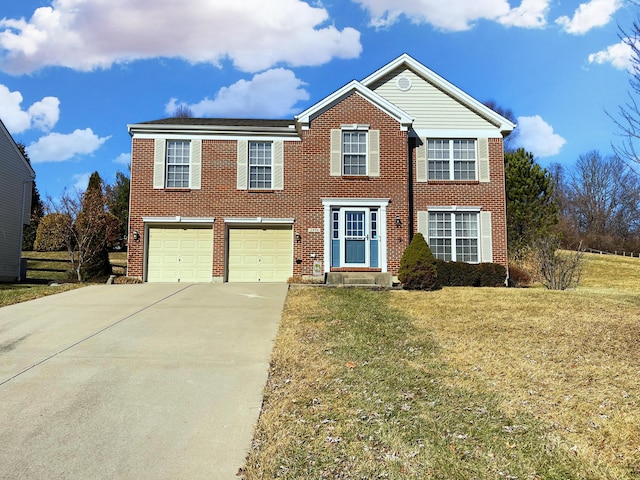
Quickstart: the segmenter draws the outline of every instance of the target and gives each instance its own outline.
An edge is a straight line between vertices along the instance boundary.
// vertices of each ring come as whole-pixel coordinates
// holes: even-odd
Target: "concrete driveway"
[[[233,478],[246,457],[261,405],[263,389],[267,379],[269,359],[288,286],[279,284],[144,284],[92,286],[0,309],[0,479],[229,479]]]

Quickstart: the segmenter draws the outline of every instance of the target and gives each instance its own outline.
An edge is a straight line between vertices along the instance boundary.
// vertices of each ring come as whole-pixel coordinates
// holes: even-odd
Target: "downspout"
[[[22,200],[20,222],[20,229],[19,240],[20,244],[19,251],[19,259],[17,271],[17,277],[18,281],[22,281],[22,256],[22,244],[23,238],[24,222],[26,202],[26,185],[33,182],[34,178],[30,178],[23,181],[22,190]]]
[[[413,192],[413,173],[412,150],[412,138],[409,131],[407,134],[407,197],[408,219],[407,223],[408,237],[407,247],[413,238],[414,226],[414,215]]]

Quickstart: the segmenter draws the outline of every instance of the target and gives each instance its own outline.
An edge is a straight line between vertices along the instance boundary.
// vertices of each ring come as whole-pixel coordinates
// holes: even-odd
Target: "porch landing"
[[[392,277],[391,273],[373,272],[331,272],[326,274],[326,285],[338,285],[354,287],[367,287],[371,288],[380,287],[388,288],[392,287]]]

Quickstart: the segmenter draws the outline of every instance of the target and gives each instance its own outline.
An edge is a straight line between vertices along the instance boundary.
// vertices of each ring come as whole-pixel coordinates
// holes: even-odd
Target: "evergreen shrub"
[[[414,290],[431,290],[436,286],[437,274],[435,260],[431,251],[422,234],[416,233],[408,247],[405,250],[402,256],[398,273],[398,278],[405,289]]]

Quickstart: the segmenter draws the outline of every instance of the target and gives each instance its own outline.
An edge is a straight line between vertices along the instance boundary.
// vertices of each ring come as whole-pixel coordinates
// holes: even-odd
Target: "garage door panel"
[[[172,228],[150,227],[149,232],[147,267],[147,281],[152,282],[210,282],[212,277],[213,236],[211,228]]]
[[[291,228],[252,228],[245,229],[238,228],[229,230],[228,282],[285,282],[292,274],[292,260],[293,256],[292,233]]]

